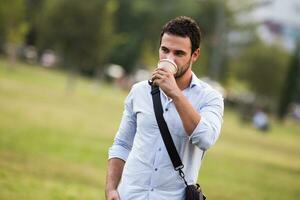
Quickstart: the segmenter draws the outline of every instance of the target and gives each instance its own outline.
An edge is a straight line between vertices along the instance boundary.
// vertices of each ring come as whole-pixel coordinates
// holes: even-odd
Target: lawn
[[[66,92],[66,74],[53,69],[46,69],[39,66],[18,64],[14,70],[9,71],[4,67],[8,64],[4,59],[0,59],[0,200],[24,199],[28,200],[39,199],[45,200],[104,199],[104,188],[108,148],[111,144],[118,127],[122,112],[124,99],[127,92],[103,83],[98,85],[93,81],[81,78],[77,79],[75,91],[71,92]],[[199,180],[209,199],[236,199],[240,200],[249,199],[275,200],[284,199],[300,199],[300,125],[291,121],[280,123],[273,121],[271,131],[266,134],[262,134],[254,129],[248,124],[242,124],[235,112],[226,109],[223,129],[220,139],[214,147],[208,151],[201,169]]]

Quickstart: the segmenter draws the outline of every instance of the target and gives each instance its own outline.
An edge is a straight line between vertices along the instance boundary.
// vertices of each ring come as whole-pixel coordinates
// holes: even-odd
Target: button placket
[[[173,100],[168,98],[167,95],[164,94],[166,93],[162,93],[163,95],[162,94],[163,98],[163,108],[165,112],[166,110],[166,113],[169,109],[170,105]]]
[[[156,150],[155,157],[153,165],[153,171],[151,177],[151,179],[149,187],[150,191],[154,191],[155,184],[157,183],[158,178],[158,174],[156,173],[158,170],[159,161],[161,156],[161,146],[158,141],[158,143],[156,143],[156,147],[155,148]]]

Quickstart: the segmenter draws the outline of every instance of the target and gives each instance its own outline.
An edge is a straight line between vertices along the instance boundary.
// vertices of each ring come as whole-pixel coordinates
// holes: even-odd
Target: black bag
[[[199,185],[200,184],[192,185],[188,185],[185,179],[185,176],[183,171],[182,170],[184,166],[180,158],[173,141],[166,123],[163,116],[163,109],[161,103],[160,92],[159,87],[150,84],[151,86],[151,92],[153,101],[153,105],[156,118],[162,138],[175,170],[178,171],[186,186],[185,191],[185,200],[205,200],[206,198],[204,194],[203,194]]]
[[[196,185],[190,185],[186,186],[185,191],[185,200],[205,200],[206,198],[201,191],[200,187],[197,183]]]

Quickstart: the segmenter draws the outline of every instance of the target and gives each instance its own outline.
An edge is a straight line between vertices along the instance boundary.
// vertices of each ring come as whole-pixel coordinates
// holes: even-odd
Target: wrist
[[[175,92],[174,92],[170,98],[174,101],[179,101],[182,97],[183,95],[181,91],[180,90]]]
[[[112,185],[107,185],[105,189],[106,192],[108,192],[112,191],[117,190],[117,187],[116,187]]]

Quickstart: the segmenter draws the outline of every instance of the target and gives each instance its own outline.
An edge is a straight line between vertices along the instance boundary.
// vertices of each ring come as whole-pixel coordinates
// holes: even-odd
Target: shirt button
[[[151,190],[152,191],[154,191],[153,187]]]
[[[158,151],[161,151],[161,148],[159,148]]]
[[[156,171],[159,169],[155,168],[155,172]]]
[[[165,111],[168,111],[168,108],[166,108]]]

